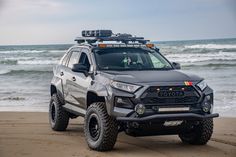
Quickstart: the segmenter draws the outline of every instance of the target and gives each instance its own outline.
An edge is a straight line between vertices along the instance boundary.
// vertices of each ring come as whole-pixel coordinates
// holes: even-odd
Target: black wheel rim
[[[50,110],[51,114],[51,118],[52,122],[55,122],[55,118],[56,114],[55,111],[56,113],[55,108],[55,102],[52,102],[51,107],[51,112]]]
[[[95,141],[98,140],[99,136],[100,136],[100,132],[101,128],[100,128],[98,116],[95,114],[91,114],[89,120],[88,125],[89,123],[89,132],[91,139]]]

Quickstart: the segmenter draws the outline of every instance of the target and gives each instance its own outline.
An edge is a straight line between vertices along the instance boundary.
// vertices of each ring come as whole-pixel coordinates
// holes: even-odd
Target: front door
[[[64,97],[66,101],[67,102],[74,105],[79,105],[77,101],[76,101],[72,95],[71,86],[75,85],[74,84],[74,72],[72,70],[73,64],[77,64],[79,61],[79,59],[81,52],[79,51],[80,49],[76,50],[73,50],[71,53],[69,61],[67,67],[64,71],[65,78],[64,81],[63,85],[64,91]]]
[[[86,102],[87,88],[88,88],[92,80],[91,76],[83,73],[77,72],[71,72],[71,79],[69,84],[68,85],[69,94],[72,99],[72,103],[78,105],[78,107],[85,109],[87,107],[85,106]],[[82,49],[80,57],[78,63],[82,64],[88,67],[89,70],[90,68],[90,62],[88,57],[86,53],[84,52],[89,51],[86,49]]]

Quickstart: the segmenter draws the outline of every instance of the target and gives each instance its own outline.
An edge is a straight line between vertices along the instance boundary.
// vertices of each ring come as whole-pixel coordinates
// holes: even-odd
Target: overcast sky
[[[115,32],[123,32],[130,33],[148,38],[155,41],[172,40],[210,39],[215,38],[236,38],[236,0],[0,0],[0,45],[17,44],[52,44],[73,43],[74,38],[81,34],[81,30],[86,29],[111,29]]]

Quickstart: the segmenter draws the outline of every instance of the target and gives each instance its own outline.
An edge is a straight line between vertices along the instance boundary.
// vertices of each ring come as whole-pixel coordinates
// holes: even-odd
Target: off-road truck
[[[66,130],[70,118],[75,118],[79,116],[84,117],[84,131],[86,140],[90,148],[99,151],[105,151],[110,150],[114,147],[118,133],[123,131],[127,134],[133,136],[168,135],[178,135],[183,142],[198,145],[203,145],[207,143],[213,132],[213,118],[220,116],[216,113],[213,113],[213,91],[202,78],[195,75],[183,73],[180,69],[180,64],[174,62],[170,62],[160,53],[158,48],[147,40],[142,37],[138,37],[127,34],[113,34],[111,30],[86,30],[82,32],[82,37],[76,38],[77,44],[71,47],[61,59],[59,64],[55,66],[53,70],[54,74],[50,87],[51,99],[49,107],[49,120],[52,129],[56,131],[62,131]]]

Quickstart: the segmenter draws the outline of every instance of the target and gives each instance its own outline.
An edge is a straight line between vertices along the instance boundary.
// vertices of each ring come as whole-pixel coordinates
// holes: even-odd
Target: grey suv
[[[152,43],[142,37],[135,37],[129,34],[114,34],[109,30],[89,30],[87,31],[82,31],[82,37],[76,38],[77,44],[69,49],[62,58],[60,62],[53,70],[54,74],[51,84],[51,99],[49,107],[49,119],[52,129],[56,131],[62,131],[66,130],[70,118],[75,118],[79,116],[84,117],[84,129],[85,137],[89,147],[94,150],[103,151],[110,150],[114,147],[118,133],[123,131],[127,134],[133,136],[166,135],[178,135],[182,141],[191,144],[202,145],[207,143],[213,132],[213,118],[220,116],[216,113],[213,113],[213,91],[202,78],[195,75],[184,73],[180,71],[180,65],[177,63],[172,63],[167,60]]]

